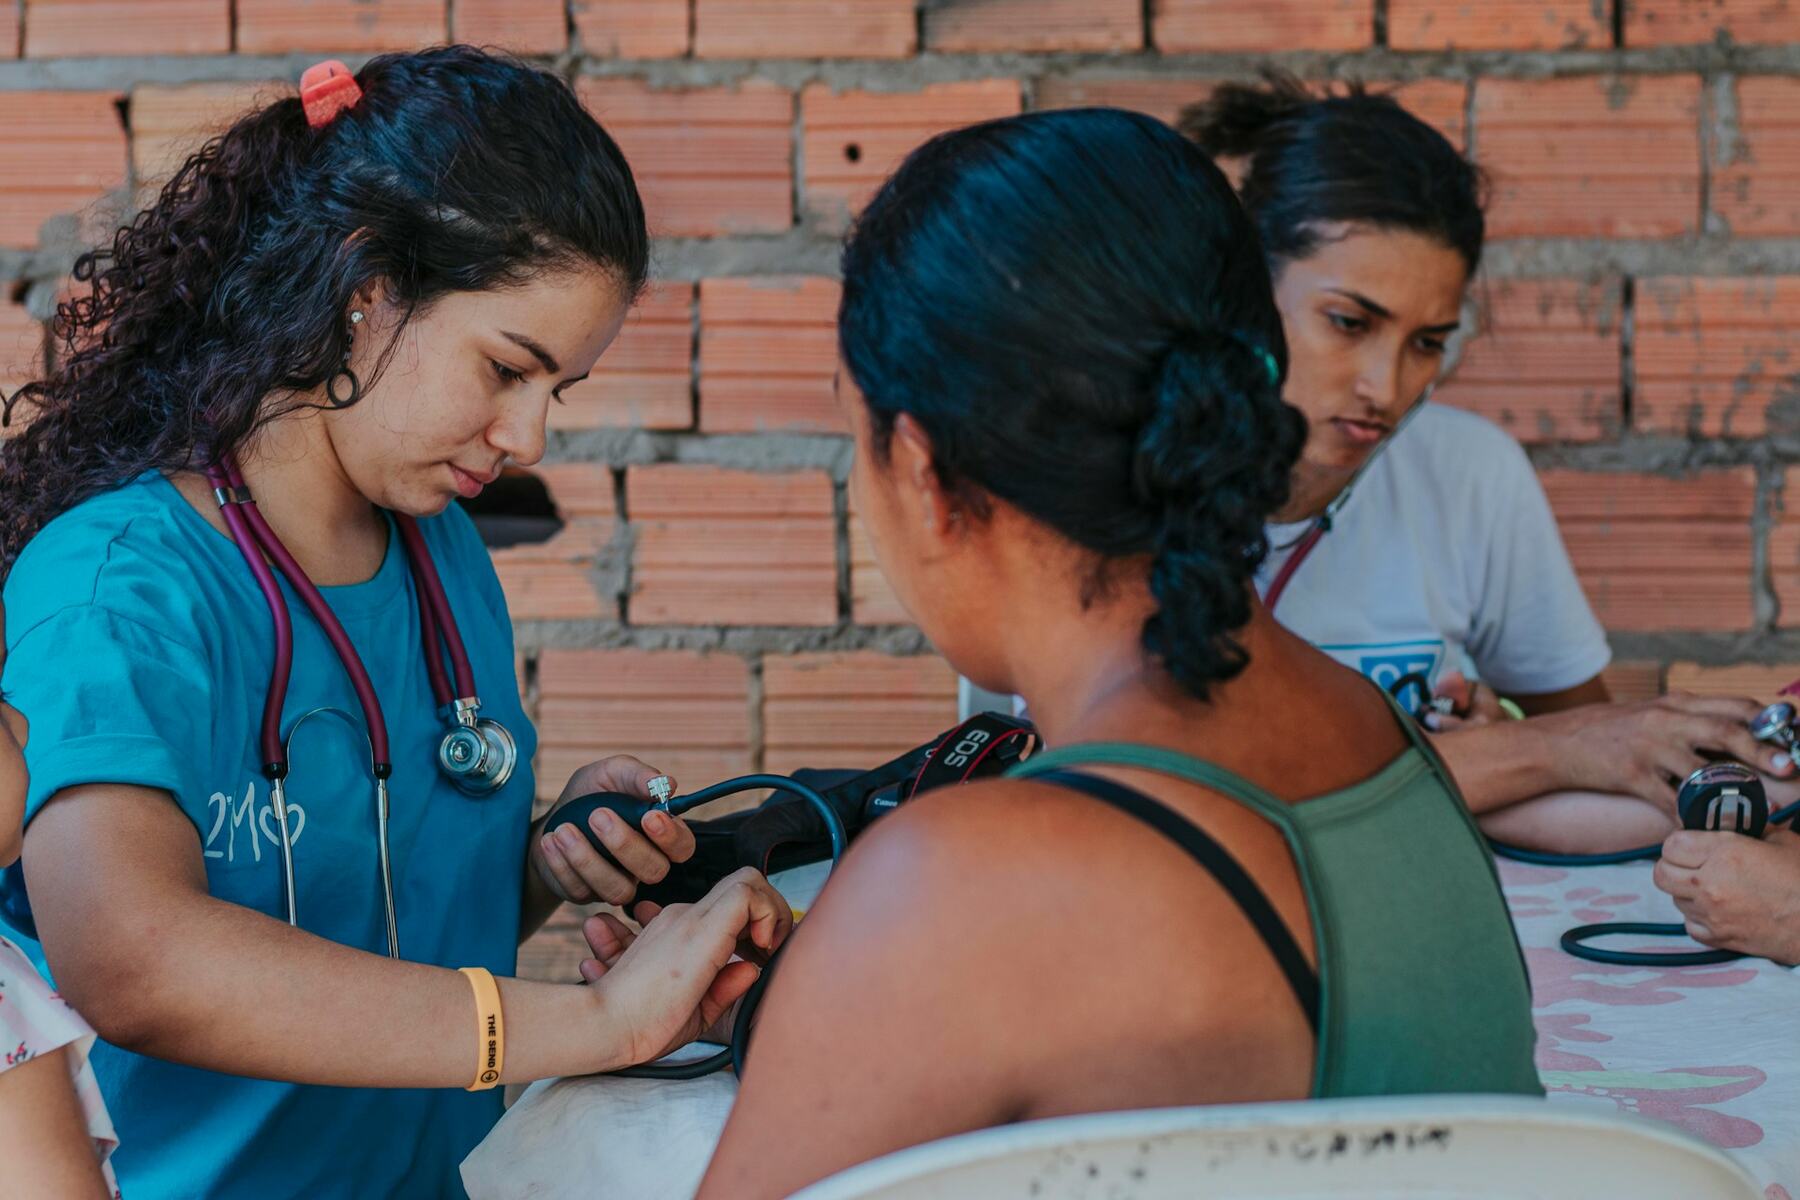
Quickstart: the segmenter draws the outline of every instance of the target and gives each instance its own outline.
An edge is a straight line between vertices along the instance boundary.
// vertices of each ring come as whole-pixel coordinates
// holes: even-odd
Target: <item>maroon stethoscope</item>
[[[1292,553],[1277,572],[1262,597],[1263,605],[1272,613],[1296,572],[1330,529],[1336,516],[1347,502],[1356,484],[1380,455],[1427,404],[1435,390],[1435,382],[1428,386],[1416,402],[1402,417],[1391,432],[1358,468],[1346,484],[1313,522],[1309,529],[1294,542]]]
[[[315,716],[334,716],[355,727],[355,719],[338,707],[321,707],[298,715],[283,734],[281,723],[293,662],[293,619],[269,564],[273,562],[320,626],[349,677],[361,709],[375,787],[379,854],[390,957],[399,956],[388,830],[392,760],[384,715],[367,671],[341,622],[259,511],[233,456],[226,454],[204,471],[230,533],[265,598],[275,630],[275,658],[265,697],[259,738],[263,772],[270,782],[272,814],[279,828],[288,923],[298,926],[292,840],[285,787],[293,736],[299,727]],[[405,514],[393,513],[417,593],[426,667],[434,699],[450,727],[438,747],[439,771],[464,793],[478,797],[500,790],[513,776],[518,762],[517,743],[501,723],[480,716],[473,671],[441,581],[416,521]]]

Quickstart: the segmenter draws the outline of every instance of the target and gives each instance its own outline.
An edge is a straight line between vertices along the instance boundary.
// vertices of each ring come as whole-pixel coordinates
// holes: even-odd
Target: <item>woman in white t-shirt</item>
[[[1226,85],[1182,114],[1181,130],[1236,171],[1241,197],[1258,226],[1270,263],[1291,358],[1283,397],[1307,416],[1311,429],[1287,504],[1267,530],[1271,550],[1257,580],[1264,602],[1285,625],[1387,688],[1441,733],[1436,742],[1490,835],[1539,848],[1579,853],[1657,840],[1671,828],[1675,787],[1713,748],[1785,778],[1795,773],[1787,757],[1751,739],[1745,726],[1759,706],[1749,699],[1672,696],[1642,703],[1613,704],[1600,674],[1611,656],[1604,632],[1587,604],[1532,466],[1516,442],[1480,416],[1427,403],[1479,262],[1484,234],[1480,175],[1443,136],[1389,98],[1354,87],[1345,95],[1316,97],[1290,77],[1271,75],[1262,86]],[[1530,720],[1503,720],[1502,695]],[[1454,703],[1452,715],[1433,711],[1434,695]]]

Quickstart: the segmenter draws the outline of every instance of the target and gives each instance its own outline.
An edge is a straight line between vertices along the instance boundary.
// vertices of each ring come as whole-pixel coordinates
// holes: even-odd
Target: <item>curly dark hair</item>
[[[1338,94],[1317,94],[1291,74],[1269,69],[1260,84],[1227,83],[1181,113],[1177,127],[1211,155],[1246,160],[1239,193],[1256,222],[1266,250],[1278,262],[1306,258],[1318,246],[1324,225],[1342,222],[1409,231],[1434,237],[1458,252],[1472,275],[1480,263],[1484,239],[1484,177],[1440,132],[1402,107],[1393,97],[1352,81]]]
[[[74,272],[85,293],[59,306],[51,332],[61,352],[49,376],[26,384],[6,405],[7,421],[22,404],[30,418],[21,434],[0,444],[0,572],[7,572],[27,541],[56,514],[149,470],[191,470],[206,456],[235,448],[264,423],[307,402],[343,362],[350,335],[344,312],[359,289],[378,279],[401,308],[401,327],[445,294],[517,286],[545,271],[594,264],[614,273],[633,297],[647,276],[648,244],[643,206],[624,155],[561,79],[514,60],[459,46],[374,58],[355,74],[364,98],[323,128],[310,128],[298,97],[282,98],[249,113],[187,160],[154,201],[104,247],[80,256]]]
[[[909,414],[928,432],[945,485],[979,499],[998,497],[1099,556],[1099,570],[1082,588],[1090,601],[1119,559],[1149,557],[1149,586],[1160,607],[1144,626],[1142,644],[1195,697],[1242,671],[1247,656],[1234,635],[1251,617],[1251,578],[1266,551],[1264,523],[1288,498],[1289,476],[1305,438],[1305,419],[1280,398],[1287,347],[1257,235],[1223,175],[1205,155],[1160,121],[1109,108],[1010,117],[942,135],[913,152],[865,211],[844,252],[840,340],[844,361],[867,402],[877,454],[886,454],[898,415]]]

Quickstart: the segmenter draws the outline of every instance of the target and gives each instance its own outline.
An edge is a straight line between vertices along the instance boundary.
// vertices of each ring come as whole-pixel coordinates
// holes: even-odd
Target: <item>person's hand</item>
[[[1652,700],[1625,704],[1594,704],[1532,718],[1526,723],[1549,741],[1548,751],[1566,788],[1627,793],[1655,803],[1673,814],[1679,783],[1711,758],[1721,754],[1781,780],[1794,776],[1795,767],[1787,754],[1750,736],[1747,723],[1761,711],[1760,703],[1746,698],[1706,697],[1675,693]]]
[[[637,907],[644,927],[638,934],[609,912],[590,917],[582,929],[595,956],[579,965],[584,980],[606,993],[607,1011],[628,1026],[631,1064],[652,1061],[718,1027],[760,974],[760,963],[781,946],[793,928],[792,910],[784,898],[755,869],[743,868],[721,882],[696,904],[659,907],[648,902]]]
[[[1479,682],[1470,680],[1460,672],[1452,671],[1442,675],[1435,687],[1433,695],[1449,699],[1454,707],[1448,715],[1428,709],[1423,718],[1424,725],[1434,732],[1446,732],[1457,729],[1478,727],[1505,718],[1505,713],[1500,704],[1500,696],[1493,688]]]
[[[1688,934],[1703,944],[1768,958],[1784,964],[1800,963],[1800,835],[1780,827],[1761,840],[1730,832],[1678,831],[1667,838],[1654,874],[1656,885],[1673,898],[1684,918]]]
[[[656,883],[666,877],[671,863],[691,858],[697,843],[685,821],[657,811],[646,816],[642,834],[608,810],[598,809],[590,819],[590,826],[628,874],[607,863],[573,824],[563,826],[553,834],[538,834],[531,845],[530,860],[540,879],[560,899],[579,904],[603,901],[618,905],[630,903],[639,882]],[[585,766],[575,772],[557,802],[597,792],[617,792],[649,800],[648,783],[662,773],[632,756],[616,755]]]

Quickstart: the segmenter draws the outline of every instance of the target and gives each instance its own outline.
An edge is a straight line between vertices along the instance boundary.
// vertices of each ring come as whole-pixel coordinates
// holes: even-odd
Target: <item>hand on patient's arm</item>
[[[1689,935],[1704,944],[1768,958],[1784,964],[1800,963],[1800,835],[1781,827],[1759,841],[1736,833],[1681,831],[1669,836],[1654,873],[1656,885],[1672,897],[1684,917]]]
[[[1672,695],[1630,704],[1596,704],[1517,721],[1499,722],[1437,735],[1433,742],[1456,778],[1472,813],[1485,813],[1551,792],[1568,790],[1628,794],[1657,805],[1673,816],[1677,784],[1705,761],[1701,750],[1718,751],[1781,779],[1794,775],[1794,766],[1778,749],[1751,738],[1746,724],[1761,708],[1750,699]]]
[[[657,883],[667,876],[670,864],[691,858],[696,845],[691,829],[681,819],[657,812],[647,816],[642,834],[604,808],[593,813],[591,827],[629,875],[606,862],[572,824],[547,837],[542,830],[549,815],[533,824],[528,841],[528,868],[525,874],[526,891],[521,920],[521,940],[536,930],[555,908],[565,901],[583,905],[599,901],[625,906],[635,894],[638,881]],[[648,784],[663,773],[631,756],[617,755],[584,766],[573,775],[556,803],[597,792],[617,792],[650,800]]]
[[[635,914],[644,927],[640,934],[608,912],[590,916],[582,929],[593,956],[579,964],[585,981],[596,985],[629,963],[627,955],[652,953],[651,947],[692,946],[696,939],[696,922],[705,922],[708,906],[742,900],[751,919],[744,935],[734,946],[713,942],[715,962],[708,961],[716,978],[694,1009],[676,1014],[654,995],[644,997],[647,1015],[664,1019],[666,1026],[640,1058],[648,1062],[699,1038],[722,1044],[729,1041],[732,1017],[739,1003],[775,950],[783,944],[793,928],[792,907],[759,872],[746,868],[733,874],[696,905],[673,905],[665,909],[649,901],[639,905]],[[643,979],[654,979],[654,972],[638,972]]]
[[[455,971],[342,945],[209,894],[197,830],[165,792],[97,784],[57,794],[35,819],[26,836],[25,873],[46,957],[63,994],[107,1041],[132,1051],[200,1068],[253,1077],[338,1086],[461,1088],[475,1077],[478,1052],[475,1003],[469,981]],[[709,993],[738,986],[720,975],[742,936],[765,943],[790,915],[786,907],[749,887],[724,888],[623,961],[599,986],[499,979],[506,1024],[504,1083],[616,1069],[651,1056],[687,1023]]]
[[[985,836],[980,854],[967,853],[968,839],[922,837],[913,811],[885,817],[876,835],[857,842],[800,928],[765,996],[736,1103],[697,1200],[772,1200],[860,1162],[947,1135],[1017,1119],[1019,1102],[1013,1092],[1046,1046],[1055,1053],[1067,1045],[1019,1014],[1020,978],[1028,972],[1039,992],[1080,967],[1080,946],[1060,943],[1053,963],[1036,957],[1014,914],[964,906],[971,879],[996,868]],[[1040,909],[1040,919],[1061,921],[1064,915]]]

